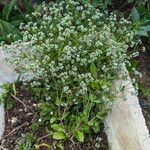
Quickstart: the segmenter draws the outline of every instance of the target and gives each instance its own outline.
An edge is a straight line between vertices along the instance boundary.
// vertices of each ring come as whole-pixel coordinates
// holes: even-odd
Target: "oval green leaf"
[[[66,137],[66,135],[62,132],[56,132],[53,134],[53,138],[59,140],[67,138]]]

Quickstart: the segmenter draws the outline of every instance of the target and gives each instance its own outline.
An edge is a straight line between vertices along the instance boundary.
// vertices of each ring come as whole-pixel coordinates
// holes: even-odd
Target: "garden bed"
[[[139,42],[136,36],[136,29],[132,26],[130,21],[128,21],[123,18],[119,19],[115,14],[111,13],[109,17],[107,12],[102,13],[89,4],[82,6],[79,2],[73,1],[68,2],[61,2],[57,4],[43,4],[34,12],[26,16],[28,23],[19,25],[22,32],[23,39],[16,42],[11,46],[5,45],[4,47],[8,57],[9,62],[15,65],[15,71],[20,75],[16,83],[3,85],[5,92],[1,96],[0,102],[4,103],[6,113],[5,114],[6,129],[2,140],[2,147],[13,149],[28,149],[32,150],[37,149],[74,149],[86,149],[90,150],[95,149],[108,149],[109,146],[113,150],[131,149],[140,150],[150,150],[150,140],[137,96],[137,86],[133,87],[136,82],[130,79],[129,74],[125,68],[130,66],[133,73],[137,78],[141,74],[131,65],[130,60],[137,56],[138,52],[134,51],[130,53],[127,51],[131,47],[136,49]],[[30,41],[31,45],[30,49],[22,48],[21,43]],[[105,130],[107,137],[104,133],[104,128],[103,121],[105,125]],[[8,38],[12,39],[11,34]]]
[[[13,106],[10,109],[5,111],[5,123],[6,125],[4,134],[0,144],[0,146],[9,150],[14,150],[19,142],[25,138],[23,138],[28,132],[28,137],[30,137],[30,139],[28,142],[34,145],[41,145],[40,150],[47,150],[46,144],[45,145],[42,143],[46,143],[52,148],[50,149],[58,149],[60,148],[62,142],[62,149],[64,146],[64,150],[82,150],[80,149],[87,150],[91,150],[99,148],[99,149],[104,150],[108,150],[108,145],[106,136],[104,132],[104,127],[103,125],[99,126],[101,127],[100,131],[96,134],[88,136],[86,136],[84,143],[75,142],[71,141],[57,141],[51,138],[46,131],[45,127],[41,126],[35,131],[32,130],[33,126],[37,121],[38,117],[37,110],[37,105],[35,100],[34,102],[33,96],[31,92],[20,85],[19,87],[18,85],[16,96],[12,95],[9,99],[13,102]],[[36,142],[33,141],[36,139]],[[35,139],[33,138],[36,137]],[[24,147],[25,149],[25,144]]]

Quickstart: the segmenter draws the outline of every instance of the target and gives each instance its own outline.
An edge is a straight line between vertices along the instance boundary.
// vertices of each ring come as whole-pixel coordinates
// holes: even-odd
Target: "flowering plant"
[[[78,2],[71,0],[66,3],[63,1],[59,3],[46,5],[44,4],[30,15],[27,15],[28,24],[21,24],[20,28],[22,31],[24,43],[29,40],[32,46],[30,51],[26,51],[19,48],[13,50],[7,48],[8,52],[15,54],[16,56],[8,59],[17,65],[16,71],[20,73],[24,84],[29,85],[35,96],[38,102],[39,112],[39,120],[40,124],[45,124],[48,130],[52,131],[53,137],[55,139],[75,138],[81,142],[84,142],[84,134],[93,132],[98,133],[100,124],[101,123],[114,102],[115,96],[115,92],[113,89],[113,81],[118,78],[119,73],[126,75],[124,71],[124,64],[131,65],[129,61],[136,53],[129,55],[127,53],[128,46],[133,47],[138,44],[134,39],[135,32],[129,21],[121,19],[117,22],[116,14],[112,14],[108,17],[107,12],[102,13],[89,4],[82,5]],[[14,45],[18,45],[21,41],[17,41]]]

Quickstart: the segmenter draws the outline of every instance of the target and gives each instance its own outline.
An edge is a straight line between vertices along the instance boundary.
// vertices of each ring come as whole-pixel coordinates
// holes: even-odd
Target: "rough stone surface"
[[[0,105],[0,139],[1,139],[4,129],[4,109],[3,105]]]
[[[128,76],[128,80],[117,80],[114,85],[117,91],[118,90],[120,86],[125,85],[126,87],[124,92],[119,92],[117,95],[116,102],[113,109],[112,110],[109,114],[105,121],[105,124],[106,132],[111,149],[112,150],[150,150],[150,139],[148,130],[145,123],[145,120],[143,116],[141,108],[139,104],[139,101],[137,97],[134,93],[135,93],[135,90],[131,82],[130,76],[129,78]],[[126,97],[126,100],[123,98]]]
[[[13,73],[13,68],[14,68],[12,64],[10,64],[6,63],[5,59],[5,55],[1,47],[0,49],[0,86],[7,82],[12,82],[14,81],[16,77]],[[5,124],[4,119],[4,108],[3,104],[0,104],[0,139],[1,139],[4,129]],[[2,88],[0,88],[0,96],[3,91]]]

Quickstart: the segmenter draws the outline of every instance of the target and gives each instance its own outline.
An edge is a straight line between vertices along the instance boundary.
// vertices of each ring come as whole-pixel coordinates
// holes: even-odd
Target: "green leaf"
[[[87,0],[82,0],[82,3],[89,3],[89,1]]]
[[[146,32],[148,31],[142,30],[138,30],[137,33],[137,35],[148,37],[149,37],[148,33]]]
[[[62,143],[58,143],[57,146],[60,150],[64,150],[64,147]]]
[[[140,19],[140,15],[137,9],[134,7],[131,12],[131,17],[132,21],[138,21]]]
[[[53,134],[53,138],[59,140],[67,138],[66,137],[66,135],[62,132],[56,132]]]
[[[30,0],[23,0],[23,3],[27,11],[30,13],[33,11],[33,8]]]
[[[69,112],[67,112],[63,114],[61,118],[63,121],[69,114]]]
[[[56,117],[52,117],[50,120],[51,125],[53,123],[58,119]]]
[[[133,0],[127,0],[128,3],[133,3]]]
[[[50,104],[46,102],[44,103],[45,102],[39,104],[39,106],[40,110],[41,109],[40,113],[42,116],[46,116],[50,114],[51,110],[50,108]]]
[[[92,128],[94,129],[92,130],[96,133],[98,133],[100,129],[99,123],[95,121]]]
[[[4,19],[4,20],[8,21],[10,14],[12,11],[14,7],[14,6],[17,2],[17,0],[11,0],[3,9],[2,16]]]
[[[79,142],[84,142],[84,136],[83,132],[77,131],[75,135],[75,136]]]
[[[92,6],[97,7],[101,4],[98,0],[94,0],[96,1],[92,1],[91,5],[92,3]]]
[[[40,127],[41,126],[37,123],[33,123],[31,126],[32,131],[37,131]]]
[[[16,27],[9,23],[5,21],[0,19],[0,29],[2,33],[2,37],[4,37],[2,39],[6,41],[7,39],[7,35],[9,34],[16,35],[15,39],[14,40],[22,39],[21,38],[21,33],[20,32]]]
[[[54,124],[50,126],[52,127],[51,128],[56,131],[57,131],[61,132],[59,131],[64,132],[66,131],[61,127],[62,126],[58,124]]]
[[[97,68],[94,63],[91,63],[90,67],[90,71],[93,77],[96,78],[97,78]]]
[[[97,90],[98,89],[100,88],[100,84],[95,81],[94,83],[94,80],[91,84],[91,86],[92,88]]]
[[[97,104],[101,104],[103,102],[99,99],[95,99],[97,100],[92,101]]]
[[[105,5],[112,5],[113,4],[113,0],[105,0]]]
[[[8,22],[17,27],[19,27],[21,22],[22,24],[25,20],[24,17],[26,17],[19,13],[17,14],[16,14],[12,16],[11,15],[11,20]]]
[[[90,130],[88,125],[84,125],[82,129],[82,130],[84,133],[88,133],[89,131]]]
[[[55,104],[58,106],[62,105],[61,104],[61,100],[58,98],[56,98]]]
[[[149,32],[150,30],[150,25],[145,25],[147,26],[141,26],[140,29],[145,30],[147,32]]]

